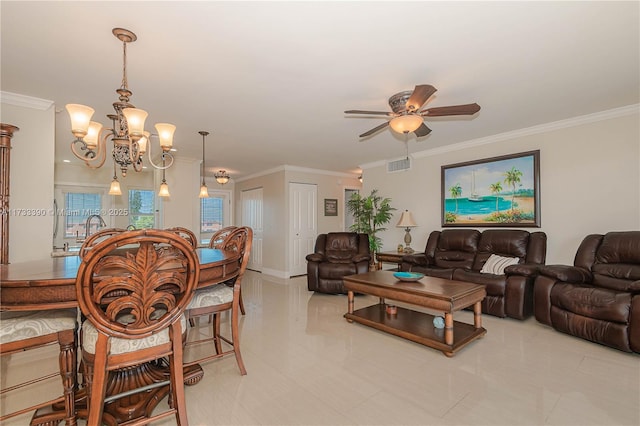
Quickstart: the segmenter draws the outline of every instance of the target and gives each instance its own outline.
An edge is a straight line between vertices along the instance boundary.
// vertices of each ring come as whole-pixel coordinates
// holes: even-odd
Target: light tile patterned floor
[[[248,315],[241,320],[242,351],[248,375],[241,377],[233,356],[204,365],[205,377],[198,385],[186,388],[190,425],[640,425],[640,356],[625,353],[559,333],[530,319],[523,321],[483,316],[483,325],[488,331],[486,336],[464,348],[451,359],[432,349],[356,324],[348,324],[342,316],[347,310],[346,296],[314,294],[306,289],[306,276],[283,280],[249,271],[242,286]],[[3,387],[36,368],[56,369],[56,350],[47,349],[35,356],[3,357],[1,368]],[[38,389],[3,402],[3,410],[21,399],[57,390],[57,382],[49,382]],[[377,302],[372,296],[357,296],[356,308]],[[28,415],[6,422],[6,426],[27,424]],[[472,322],[471,312],[456,313],[456,320]],[[202,323],[191,334],[207,332],[207,324]],[[176,422],[169,420],[159,424],[170,425]]]

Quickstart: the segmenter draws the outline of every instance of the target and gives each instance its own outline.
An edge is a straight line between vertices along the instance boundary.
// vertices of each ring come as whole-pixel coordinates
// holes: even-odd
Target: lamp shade
[[[142,137],[144,133],[144,127],[145,121],[148,115],[146,111],[140,109],[134,108],[126,108],[121,111],[127,121],[128,130],[129,136],[133,138],[138,139]]]
[[[206,185],[204,183],[200,188],[199,198],[208,198],[209,196],[208,189]]]
[[[165,182],[163,182],[160,186],[160,188],[158,194],[159,197],[168,197],[170,196],[168,184]]]
[[[155,127],[158,133],[160,141],[160,145],[165,152],[170,150],[172,146],[173,142],[173,136],[177,126],[167,123],[156,123]]]
[[[217,182],[222,185],[226,184],[230,179],[230,177],[226,171],[224,170],[220,170],[214,174],[214,176]]]
[[[91,121],[89,125],[87,133],[84,138],[86,144],[89,149],[94,149],[97,147],[100,133],[102,128],[102,124],[97,122]]]
[[[390,127],[395,131],[399,133],[405,133],[412,132],[419,128],[423,123],[423,119],[421,116],[413,114],[408,114],[406,115],[402,115],[398,117],[393,118],[389,123]]]
[[[122,195],[122,194],[119,181],[116,179],[114,179],[111,183],[110,188],[108,194],[111,195]]]
[[[414,227],[418,226],[414,220],[411,213],[407,210],[405,210],[401,215],[400,219],[396,226],[398,227],[407,228]]]
[[[69,114],[71,121],[71,130],[74,136],[82,138],[87,134],[91,118],[94,113],[94,109],[90,107],[84,105],[76,104],[67,104],[66,108]]]

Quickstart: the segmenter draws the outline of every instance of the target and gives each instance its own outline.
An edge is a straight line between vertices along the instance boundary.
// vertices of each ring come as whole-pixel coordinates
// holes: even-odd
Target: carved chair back
[[[87,253],[94,246],[99,242],[112,236],[126,231],[125,229],[117,228],[107,228],[96,232],[85,239],[79,251],[79,256],[81,260]]]
[[[221,229],[215,232],[212,236],[209,243],[209,248],[217,249],[222,248],[225,240],[237,227],[235,226],[229,226]]]
[[[186,228],[182,227],[172,227],[165,230],[173,232],[181,236],[191,243],[191,244],[193,248],[197,248],[198,244],[198,241],[196,235],[190,230]]]
[[[76,287],[78,303],[83,313],[102,335],[129,339],[146,337],[178,320],[189,302],[197,285],[199,276],[199,263],[196,252],[189,241],[172,231],[146,229],[117,233],[99,242],[86,252],[77,274]],[[115,254],[113,250],[127,246],[127,250]]]

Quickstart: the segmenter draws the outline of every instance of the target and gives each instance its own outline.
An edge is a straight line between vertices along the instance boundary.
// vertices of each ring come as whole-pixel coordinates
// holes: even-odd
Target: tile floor
[[[482,316],[487,336],[464,348],[451,359],[434,350],[343,319],[347,296],[313,294],[306,289],[306,276],[286,280],[248,271],[242,287],[248,314],[241,320],[242,351],[248,375],[241,377],[233,356],[204,364],[205,376],[199,384],[186,388],[189,421],[191,425],[640,425],[640,357],[615,350],[559,333],[530,319],[523,321]],[[56,367],[56,351],[48,347],[38,354],[2,357],[2,387],[40,367],[52,372]],[[21,401],[58,391],[58,382],[50,381],[27,393],[2,401],[2,411]],[[371,296],[357,296],[355,309],[378,301]],[[6,426],[27,424],[30,416],[26,415],[6,422]],[[456,314],[456,320],[472,322],[472,314],[466,311]],[[191,334],[208,331],[204,324],[191,330]],[[169,425],[176,423],[171,419],[158,424]]]

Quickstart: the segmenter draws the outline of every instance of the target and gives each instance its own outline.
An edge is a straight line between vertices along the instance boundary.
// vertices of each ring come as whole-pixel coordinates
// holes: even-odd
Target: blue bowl
[[[415,272],[396,272],[392,275],[399,280],[404,281],[415,281],[419,280],[424,277],[424,274]]]

